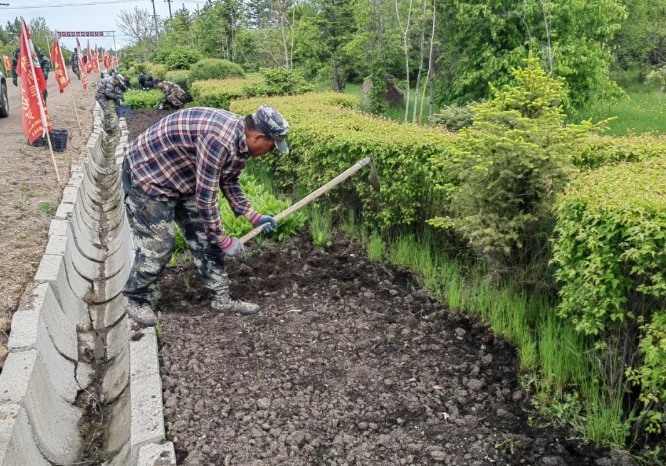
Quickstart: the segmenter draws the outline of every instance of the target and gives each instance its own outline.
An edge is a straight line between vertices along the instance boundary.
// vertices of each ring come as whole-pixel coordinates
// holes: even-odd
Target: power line
[[[49,9],[71,7],[85,6],[96,5],[115,4],[122,3],[138,3],[142,0],[110,0],[108,1],[96,1],[81,3],[75,3],[56,5],[44,6],[46,5],[35,5],[15,7],[3,7],[0,11],[11,10],[36,9]]]

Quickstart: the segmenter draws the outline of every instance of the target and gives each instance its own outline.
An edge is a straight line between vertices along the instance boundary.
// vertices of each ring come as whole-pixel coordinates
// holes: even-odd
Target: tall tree
[[[346,80],[344,68],[345,59],[344,54],[344,47],[353,33],[353,14],[352,5],[350,0],[319,0],[319,7],[320,11],[319,20],[319,25],[323,41],[328,48],[332,73],[333,88],[335,92],[343,92]]]

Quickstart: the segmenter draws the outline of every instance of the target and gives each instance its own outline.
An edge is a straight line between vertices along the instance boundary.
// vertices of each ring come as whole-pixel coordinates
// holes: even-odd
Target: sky
[[[116,24],[116,19],[121,10],[132,10],[135,6],[152,11],[152,5],[150,0],[6,0],[0,0],[0,24],[4,25],[18,16],[23,16],[27,23],[33,18],[41,16],[45,18],[49,29],[63,31],[116,31],[116,44],[119,48],[128,43],[127,38],[122,36]],[[203,6],[206,0],[174,0],[171,4],[172,11],[182,8],[183,4],[190,10],[196,9],[197,5]],[[158,16],[162,18],[167,18],[169,14],[168,5],[165,0],[155,0],[155,9]],[[109,49],[113,48],[113,39],[109,38],[90,38],[92,46],[95,41],[98,46]],[[60,41],[71,50],[75,45],[75,39],[64,38]],[[80,39],[84,47],[86,38]],[[9,6],[2,6],[3,3],[9,3]]]

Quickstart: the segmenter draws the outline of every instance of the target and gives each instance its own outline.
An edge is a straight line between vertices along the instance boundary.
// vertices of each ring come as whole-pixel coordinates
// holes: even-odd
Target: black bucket
[[[68,131],[64,129],[60,130],[53,130],[49,133],[50,135],[52,147],[54,151],[59,152],[64,152],[67,148],[68,135]]]

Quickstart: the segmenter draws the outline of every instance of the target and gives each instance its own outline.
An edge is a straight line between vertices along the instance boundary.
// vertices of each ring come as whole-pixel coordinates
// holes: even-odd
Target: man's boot
[[[128,299],[127,313],[133,320],[142,325],[147,326],[155,326],[157,323],[157,318],[155,314],[152,310],[149,303],[132,299]]]
[[[211,312],[214,314],[219,314],[223,313],[228,314],[234,314],[249,315],[258,313],[260,310],[260,306],[256,304],[231,299],[228,295],[216,295],[212,297],[211,306]]]

